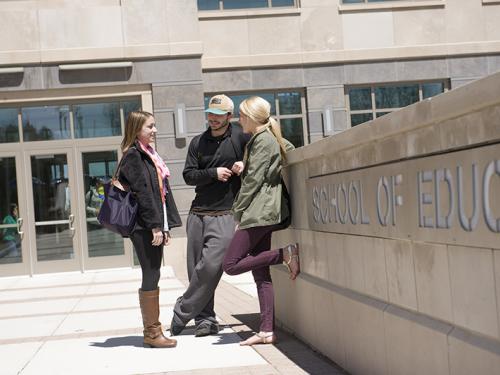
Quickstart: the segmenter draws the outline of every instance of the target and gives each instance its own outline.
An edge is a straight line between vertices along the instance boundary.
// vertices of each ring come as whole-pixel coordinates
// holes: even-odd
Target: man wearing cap
[[[249,138],[239,126],[229,123],[234,107],[233,101],[225,95],[216,95],[211,98],[207,109],[208,129],[194,138],[190,143],[183,173],[186,184],[196,186],[195,194],[186,223],[187,239],[187,265],[189,285],[184,294],[178,298],[174,308],[170,330],[172,335],[179,335],[190,320],[195,319],[195,336],[199,337],[218,333],[219,329],[214,310],[214,293],[222,274],[222,264],[225,252],[234,234],[235,223],[230,211],[241,184],[239,175],[243,168],[243,156],[245,145]]]

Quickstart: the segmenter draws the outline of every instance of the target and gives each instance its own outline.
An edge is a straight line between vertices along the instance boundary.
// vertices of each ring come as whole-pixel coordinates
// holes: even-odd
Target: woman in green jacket
[[[230,275],[237,275],[251,270],[257,286],[261,315],[261,324],[259,333],[240,343],[240,345],[269,344],[276,342],[274,331],[274,293],[269,267],[282,262],[288,267],[291,279],[295,279],[300,271],[298,252],[298,244],[292,244],[283,248],[271,250],[271,236],[273,231],[283,229],[283,224],[291,215],[282,192],[281,170],[286,151],[294,147],[282,137],[279,125],[270,115],[270,104],[262,97],[250,97],[240,104],[240,122],[245,133],[249,133],[253,136],[247,144],[243,164],[236,164],[233,168],[233,173],[242,174],[242,183],[240,191],[232,207],[234,218],[238,225],[233,238],[227,250],[223,264],[224,271]]]

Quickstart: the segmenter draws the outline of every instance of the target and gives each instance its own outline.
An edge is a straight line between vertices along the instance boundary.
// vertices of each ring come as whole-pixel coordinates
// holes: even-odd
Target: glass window
[[[226,93],[234,102],[235,108],[232,120],[234,122],[239,121],[239,107],[242,101],[250,97],[255,96],[261,97],[269,102],[271,106],[270,111],[272,116],[274,116],[280,123],[283,136],[297,147],[303,146],[306,142],[306,136],[304,132],[303,122],[307,120],[302,112],[303,92],[299,91],[277,91],[275,92],[258,92],[236,93]],[[214,94],[205,94],[205,107],[207,107],[209,100]]]
[[[109,181],[114,173],[118,156],[116,151],[100,151],[98,152],[88,152],[82,154],[82,160],[84,175],[84,181],[85,193],[84,197],[86,209],[87,239],[89,257],[124,255],[124,243],[122,237],[109,231],[101,226],[97,219],[101,207],[104,200],[104,184]]]
[[[375,96],[376,108],[397,108],[404,107],[419,101],[419,90],[418,85],[398,86],[376,87],[375,90]]]
[[[61,139],[69,139],[71,135],[70,133],[69,106],[65,105],[61,106],[51,106],[29,107],[22,108],[21,110],[23,129],[23,141],[29,141],[56,140]]]
[[[272,7],[292,7],[296,4],[294,4],[294,0],[272,0]]]
[[[444,92],[444,84],[441,82],[434,82],[430,83],[426,83],[422,85],[422,93],[423,99],[425,99],[439,94]]]
[[[198,10],[218,10],[219,8],[219,0],[198,0]]]
[[[69,222],[71,211],[71,199],[70,188],[68,177],[68,166],[66,153],[58,155],[37,155],[31,157],[32,182],[34,207],[37,256],[38,261],[66,259],[70,259],[74,258],[74,253],[72,233],[69,227]],[[67,223],[54,223],[54,221],[62,221],[67,219]]]
[[[74,105],[73,109],[75,132],[75,138],[91,138],[98,137],[117,136],[121,135],[121,124],[119,106],[119,102],[113,103],[98,103]]]
[[[292,119],[281,119],[280,122],[281,132],[282,130],[282,136],[292,143],[296,147],[300,147],[304,145],[304,140],[302,122],[302,118],[294,118]]]
[[[123,110],[125,123],[126,123],[129,113],[133,111],[141,110],[141,103],[140,99],[131,99],[133,100],[126,101],[121,103]]]
[[[296,7],[296,0],[198,0],[198,10],[220,10],[225,9],[229,10],[234,9],[249,9],[258,8],[281,7]]]
[[[434,82],[408,83],[395,84],[373,85],[361,87],[348,88],[347,93],[349,100],[349,108],[351,120],[351,127],[376,117],[380,117],[397,109],[414,103],[429,97],[437,95],[447,90],[448,84],[446,81],[436,81]],[[376,98],[373,104],[372,97]]]
[[[371,88],[356,88],[349,90],[349,98],[350,106],[351,110],[371,110],[372,106],[371,93]]]
[[[19,217],[17,186],[16,166],[14,157],[10,158],[0,158],[0,169],[1,173],[0,184],[0,264],[14,263],[18,263],[22,262],[21,238],[17,229],[17,224]]]
[[[291,114],[299,114],[302,112],[301,107],[301,96],[299,92],[282,92],[277,94],[279,105],[280,115]]]
[[[373,119],[373,117],[372,113],[365,113],[361,114],[352,114],[351,117],[351,126],[355,126],[365,122],[369,121]]]
[[[0,108],[0,143],[4,143],[19,142],[18,117],[18,109],[4,108]]]
[[[257,8],[268,7],[268,0],[224,0],[223,5],[224,9],[238,9]]]

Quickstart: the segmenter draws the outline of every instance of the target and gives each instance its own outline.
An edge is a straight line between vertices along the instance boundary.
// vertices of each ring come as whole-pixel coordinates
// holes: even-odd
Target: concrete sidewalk
[[[142,322],[138,304],[137,289],[140,284],[140,269],[116,269],[79,273],[64,273],[41,275],[31,277],[0,278],[0,374],[150,374],[154,373],[181,374],[342,374],[341,370],[286,333],[278,332],[280,342],[275,346],[240,347],[238,343],[242,337],[248,337],[258,321],[258,302],[255,296],[255,288],[250,274],[237,277],[224,276],[216,296],[218,317],[224,327],[219,335],[195,338],[191,327],[178,337],[178,346],[173,349],[148,349],[142,347]],[[183,277],[177,278],[171,267],[163,267],[160,285],[161,320],[165,327],[169,324],[175,299],[185,290]]]

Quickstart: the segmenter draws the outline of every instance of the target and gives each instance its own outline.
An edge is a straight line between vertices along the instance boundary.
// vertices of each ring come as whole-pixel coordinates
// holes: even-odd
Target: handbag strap
[[[123,154],[112,177],[110,183],[119,189],[123,191],[130,191],[130,187],[121,183],[118,178],[121,165],[124,159],[126,154],[133,146],[132,146]]]

